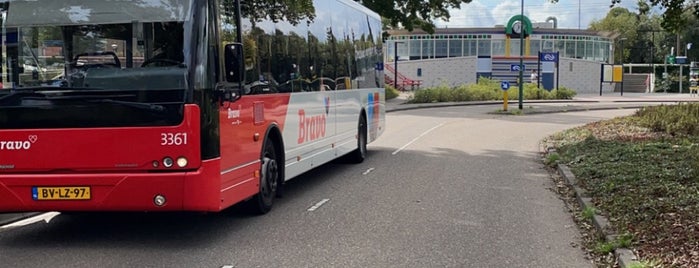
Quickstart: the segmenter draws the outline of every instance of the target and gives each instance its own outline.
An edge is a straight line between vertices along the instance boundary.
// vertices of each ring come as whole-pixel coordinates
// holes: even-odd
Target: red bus
[[[233,0],[172,0],[150,1],[78,0],[11,0],[0,3],[2,18],[2,83],[4,88],[0,90],[0,212],[21,211],[219,211],[243,201],[260,214],[267,212],[286,181],[320,165],[341,157],[360,163],[366,158],[367,144],[375,140],[385,129],[385,120],[380,17],[352,0],[320,0],[295,15],[255,9],[254,2]]]

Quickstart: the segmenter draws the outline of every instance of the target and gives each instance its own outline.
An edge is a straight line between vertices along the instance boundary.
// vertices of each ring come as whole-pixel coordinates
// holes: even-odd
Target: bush
[[[673,135],[699,135],[699,104],[693,103],[695,104],[683,104],[668,106],[664,105],[658,106],[647,107],[640,110],[636,113],[636,116],[640,117],[640,122],[642,126],[647,127],[654,131],[663,132]]]
[[[500,87],[500,81],[486,78],[480,78],[478,83],[463,85],[453,88],[443,85],[437,87],[424,89],[416,91],[413,97],[409,102],[412,103],[453,102],[474,101],[491,101],[503,99],[503,93]],[[532,100],[533,99],[572,99],[577,93],[572,90],[561,86],[558,90],[549,91],[542,89],[538,89],[535,84],[525,83],[523,86],[524,99]],[[516,87],[509,89],[508,99],[519,99],[519,93]]]
[[[387,84],[386,83],[385,88],[386,100],[393,99],[399,96],[399,91],[394,88],[394,87]]]

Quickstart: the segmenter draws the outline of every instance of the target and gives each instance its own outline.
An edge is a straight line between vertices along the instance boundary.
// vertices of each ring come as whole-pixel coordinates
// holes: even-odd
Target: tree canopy
[[[688,17],[682,15],[688,11],[695,17],[699,17],[699,6],[696,5],[696,1],[676,0],[638,0],[639,10],[641,14],[647,14],[650,10],[650,6],[656,6],[664,9],[664,13],[662,15],[662,20],[661,25],[666,31],[676,32],[686,26],[688,22]],[[610,8],[614,7],[623,0],[610,0]],[[560,0],[549,0],[555,3]],[[624,0],[627,1],[631,0]]]
[[[355,0],[389,20],[392,27],[401,26],[411,31],[415,28],[420,28],[430,33],[434,31],[434,27],[433,19],[442,19],[447,20],[450,18],[449,9],[454,8],[458,9],[462,3],[470,3],[472,0]]]
[[[353,0],[376,12],[384,18],[386,18],[391,26],[395,27],[399,25],[409,30],[416,28],[420,28],[429,32],[434,32],[434,27],[433,19],[442,19],[446,20],[450,19],[449,8],[459,8],[462,3],[469,3],[473,0]],[[315,11],[312,0],[256,0],[252,1],[241,1],[241,11],[255,20],[269,19],[274,21],[285,20],[293,24],[297,24],[307,20],[312,21],[315,16]],[[224,0],[224,5],[231,5],[234,0]]]

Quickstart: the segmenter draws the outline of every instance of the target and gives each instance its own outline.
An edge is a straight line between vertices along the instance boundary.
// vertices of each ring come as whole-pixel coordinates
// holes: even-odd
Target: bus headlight
[[[180,157],[178,158],[176,164],[177,162],[178,167],[182,168],[186,166],[187,166],[188,162],[187,158],[183,157]]]

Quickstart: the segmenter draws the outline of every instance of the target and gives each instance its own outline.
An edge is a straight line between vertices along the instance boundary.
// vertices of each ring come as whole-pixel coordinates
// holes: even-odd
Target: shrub
[[[480,78],[477,84],[467,84],[452,88],[446,85],[442,85],[437,87],[424,89],[416,91],[413,97],[409,102],[412,103],[453,102],[474,101],[490,101],[503,99],[503,93],[500,87],[500,81],[486,78]],[[523,87],[524,94],[523,95],[524,99],[572,99],[576,93],[572,90],[561,86],[558,90],[549,91],[542,89],[538,89],[535,84],[525,83]],[[519,99],[519,93],[516,87],[509,89],[508,99]]]
[[[399,91],[394,88],[394,87],[387,84],[385,86],[386,98],[385,96],[386,100],[393,99],[399,96]]]
[[[669,106],[665,105],[648,107],[642,109],[637,112],[636,116],[640,117],[640,124],[645,127],[649,128],[654,131],[663,132],[673,135],[699,135],[699,104],[693,103],[695,104],[682,104]]]

